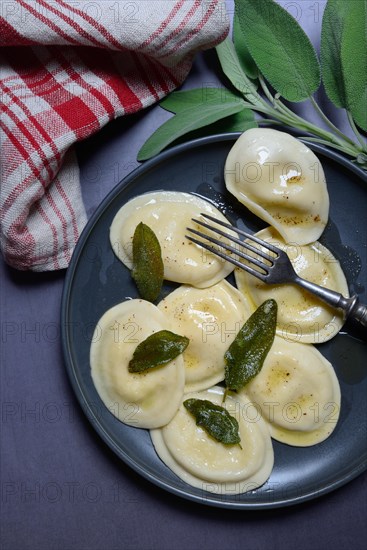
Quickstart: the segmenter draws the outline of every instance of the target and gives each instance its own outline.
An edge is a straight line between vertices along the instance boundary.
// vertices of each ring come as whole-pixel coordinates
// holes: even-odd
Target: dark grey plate
[[[89,350],[94,327],[101,316],[107,309],[129,297],[136,297],[137,293],[129,272],[114,256],[109,241],[109,228],[115,214],[124,203],[136,195],[155,190],[177,190],[197,193],[215,202],[233,222],[243,219],[243,225],[251,231],[256,231],[264,227],[262,223],[226,192],[223,179],[224,161],[238,134],[227,134],[200,139],[178,146],[145,163],[122,181],[104,200],[89,221],[78,243],[66,276],[62,305],[63,350],[68,374],[79,402],[96,431],[119,457],[148,480],[179,496],[213,506],[242,509],[251,509],[287,506],[313,498],[333,490],[349,481],[367,468],[367,391],[366,344],[353,335],[353,328],[348,328],[319,349],[334,365],[341,385],[342,399],[341,415],[336,429],[325,442],[309,448],[297,448],[274,442],[275,465],[269,481],[257,490],[234,496],[216,496],[187,485],[172,473],[158,458],[152,446],[148,431],[129,427],[120,422],[105,408],[96,392],[90,375]],[[320,158],[326,174],[331,202],[330,221],[321,240],[340,261],[348,280],[351,292],[358,292],[362,301],[366,302],[366,244],[367,178],[365,174],[344,158],[319,146],[308,144]],[[164,294],[172,290],[172,285],[165,285]]]

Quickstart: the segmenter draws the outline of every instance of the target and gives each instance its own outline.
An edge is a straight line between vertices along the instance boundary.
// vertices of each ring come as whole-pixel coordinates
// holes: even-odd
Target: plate
[[[115,304],[138,295],[129,272],[115,256],[109,242],[109,228],[116,213],[121,206],[136,195],[155,190],[176,190],[196,193],[216,203],[232,222],[241,219],[245,228],[254,232],[262,228],[264,224],[226,192],[223,177],[225,159],[234,142],[241,134],[223,134],[200,139],[174,147],[139,167],[115,187],[100,205],[88,223],[76,247],[66,275],[62,301],[62,336],[64,357],[70,381],[82,408],[96,431],[113,451],[127,464],[151,482],[180,497],[212,506],[240,509],[261,509],[287,506],[318,497],[348,482],[366,469],[367,463],[366,419],[367,415],[367,370],[365,366],[366,344],[350,330],[344,330],[332,340],[319,346],[320,351],[333,363],[341,386],[342,399],[340,419],[332,435],[325,441],[313,447],[299,448],[289,446],[274,441],[275,464],[271,476],[266,484],[256,490],[238,495],[214,495],[192,487],[182,481],[163,464],[154,451],[148,431],[131,427],[119,422],[102,403],[92,383],[89,362],[89,351],[94,328],[104,312]],[[367,178],[364,172],[342,157],[320,146],[307,143],[320,159],[326,174],[331,204],[330,220],[321,240],[340,261],[349,283],[351,293],[358,293],[362,302],[367,303],[366,289],[363,284],[367,277],[365,214],[367,210]],[[167,284],[164,289],[165,294],[172,290],[172,284]]]

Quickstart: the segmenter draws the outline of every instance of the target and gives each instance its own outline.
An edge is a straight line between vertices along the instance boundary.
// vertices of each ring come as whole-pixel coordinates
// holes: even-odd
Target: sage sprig
[[[354,163],[367,171],[367,146],[364,134],[367,129],[367,0],[354,0],[350,3],[343,0],[328,0],[323,16],[322,27],[320,60],[311,42],[298,23],[289,13],[273,0],[235,0],[235,5],[233,42],[228,38],[216,47],[220,65],[229,82],[228,88],[207,88],[175,92],[161,102],[161,107],[176,114],[160,127],[144,144],[138,155],[138,160],[144,160],[156,154],[179,138],[191,137],[194,130],[205,128],[207,134],[214,132],[220,123],[224,131],[243,131],[257,125],[280,125],[296,129],[304,138],[333,148],[349,156]],[[343,133],[326,115],[313,95],[323,83],[327,96],[336,107],[345,109],[351,127],[355,135],[355,140]],[[328,129],[322,128],[295,113],[284,100],[293,103],[309,101]]]

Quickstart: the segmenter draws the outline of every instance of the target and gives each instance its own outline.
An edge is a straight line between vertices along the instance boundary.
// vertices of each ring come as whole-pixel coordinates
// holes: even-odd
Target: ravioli
[[[138,344],[150,335],[167,327],[166,319],[156,306],[143,300],[135,299],[118,304],[107,311],[98,322],[93,335],[90,353],[91,374],[96,389],[105,406],[121,421],[129,425],[140,428],[155,428],[168,423],[175,414],[183,396],[185,372],[182,355],[164,366],[152,369],[143,373],[129,373],[128,365]]]
[[[222,281],[206,289],[199,289],[184,285],[175,290],[159,303],[158,307],[169,321],[173,331],[179,334],[183,334],[189,338],[190,342],[183,354],[185,369],[185,392],[196,391],[206,389],[224,379],[224,354],[240,329],[250,315],[250,307],[244,296],[234,287],[226,281]]]
[[[272,438],[290,445],[304,447],[314,445],[326,439],[333,431],[339,418],[341,397],[339,383],[332,365],[313,345],[294,342],[288,342],[276,336],[273,345],[265,360],[261,371],[242,391],[256,406],[269,425]]]
[[[203,392],[188,394],[185,398],[206,399],[214,403],[225,407],[238,421],[241,445],[225,445],[215,440],[202,428],[197,426],[194,417],[181,405],[177,413],[170,423],[160,429],[150,431],[151,438],[156,451],[164,463],[181,479],[192,486],[209,492],[223,495],[244,493],[263,485],[270,476],[274,462],[273,448],[269,432],[265,422],[257,415],[256,411],[246,397],[228,396],[223,404],[224,389],[217,386]],[[252,417],[255,411],[256,418]]]
[[[224,174],[227,189],[254,214],[275,228],[286,241],[293,241],[301,245],[316,241],[322,233],[327,223],[329,211],[329,199],[324,172],[321,163],[312,151],[303,143],[286,133],[271,129],[253,128],[243,133],[233,146],[226,159]]]
[[[242,270],[236,269],[235,276],[237,286],[252,302],[252,306],[254,310],[267,299],[274,298],[278,305],[277,334],[289,340],[307,343],[321,343],[333,338],[340,330],[344,323],[343,313],[330,307],[312,294],[293,284],[269,285]],[[348,298],[349,294],[347,282],[339,263],[327,248],[318,242],[302,246],[286,244],[273,228],[266,228],[255,235],[260,238],[286,251],[298,275],[305,279],[336,291]]]
[[[186,239],[186,227],[195,228],[206,234],[211,232],[192,222],[192,218],[199,217],[201,212],[206,213],[225,222],[229,222],[211,203],[197,196],[186,193],[170,191],[163,191],[149,193],[138,196],[127,203],[117,212],[110,229],[110,242],[117,257],[130,269],[132,268],[132,241],[134,232],[138,224],[142,222],[149,226],[155,233],[161,246],[164,269],[164,278],[169,281],[188,284],[201,288],[211,286],[228,276],[233,270],[234,266]]]

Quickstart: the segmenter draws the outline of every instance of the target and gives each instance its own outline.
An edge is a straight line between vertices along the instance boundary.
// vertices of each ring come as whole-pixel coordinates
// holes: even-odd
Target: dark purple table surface
[[[135,550],[238,549],[343,550],[366,548],[366,472],[332,493],[296,506],[266,511],[234,511],[208,507],[187,501],[165,492],[142,478],[117,458],[95,433],[78,404],[67,378],[61,351],[60,332],[60,304],[65,272],[36,274],[19,272],[8,268],[0,258],[1,304],[1,517],[0,550],[107,550],[124,549]],[[113,122],[97,135],[78,146],[83,193],[88,215],[121,179],[138,166],[136,155],[143,142],[169,115],[156,106],[142,113]],[[322,12],[325,2],[303,1],[282,3],[294,15],[318,47]],[[211,52],[198,56],[184,88],[218,84],[218,69],[214,54]],[[340,126],[349,132],[343,114],[327,107]],[[307,105],[299,108],[321,124]],[[228,1],[229,11],[233,11],[232,3]],[[322,104],[327,100],[320,94]]]

